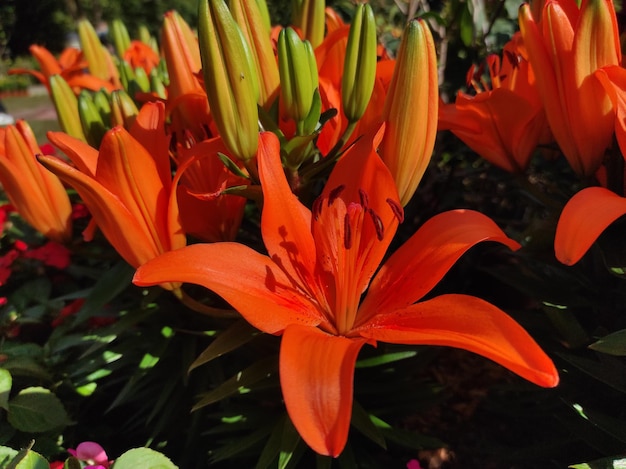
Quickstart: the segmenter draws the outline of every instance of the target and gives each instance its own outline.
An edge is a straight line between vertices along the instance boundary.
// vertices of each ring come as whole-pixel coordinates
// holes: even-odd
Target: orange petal
[[[111,244],[130,265],[136,267],[157,256],[159,253],[149,235],[117,197],[110,192],[94,179],[84,174],[56,157],[41,155],[37,158],[43,165],[58,176],[61,180],[74,187],[90,210],[99,227]]]
[[[443,295],[387,314],[379,314],[357,332],[364,337],[391,343],[448,346],[464,349],[488,358],[505,367],[533,383],[546,387],[555,387],[559,380],[558,373],[550,359],[523,328],[501,310],[481,299],[466,295]]]
[[[320,317],[315,306],[295,288],[285,274],[267,257],[240,243],[197,244],[163,254],[137,269],[133,282],[138,285],[143,286],[174,282],[185,282],[201,285],[217,293],[241,313],[243,317],[255,327],[266,333],[275,334],[280,333],[290,324],[298,324],[314,326],[320,323]]]
[[[558,260],[567,265],[572,265],[578,262],[605,229],[620,217],[626,214],[626,198],[621,197],[606,189],[598,187],[590,187],[580,191],[569,200],[559,218],[555,238],[555,253]]]
[[[98,157],[98,151],[86,143],[63,132],[56,132],[48,131],[47,136],[51,143],[63,151],[81,172],[95,178]]]
[[[263,239],[270,256],[276,262],[294,279],[300,279],[308,283],[310,279],[301,277],[307,277],[314,271],[316,259],[315,248],[311,231],[311,212],[302,204],[292,192],[287,182],[281,161],[279,141],[275,135],[269,132],[265,132],[260,135],[259,142],[258,159],[259,175],[261,180],[264,197],[261,226]]]
[[[408,306],[421,298],[434,287],[465,252],[479,242],[488,241],[499,242],[513,249],[519,249],[519,244],[506,236],[498,226],[489,218],[481,213],[469,210],[452,210],[435,216],[428,221],[390,257],[380,270],[372,282],[368,293],[360,309],[358,322],[362,324],[376,314],[391,311]]]
[[[297,325],[291,325],[285,330],[282,340],[280,354],[280,381],[286,407],[293,424],[307,444],[319,454],[337,457],[343,450],[346,444],[351,417],[353,396],[353,378],[355,363],[359,350],[367,341],[363,339],[351,339],[327,334],[316,328]]]

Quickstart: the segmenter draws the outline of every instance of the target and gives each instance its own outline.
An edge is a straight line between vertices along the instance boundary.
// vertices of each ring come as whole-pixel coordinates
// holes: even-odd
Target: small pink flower
[[[412,459],[406,464],[407,469],[422,469],[422,468],[418,460],[414,459]]]
[[[107,469],[111,466],[107,455],[104,449],[96,442],[81,442],[75,449],[68,449],[69,453],[76,458],[89,464],[83,469]]]

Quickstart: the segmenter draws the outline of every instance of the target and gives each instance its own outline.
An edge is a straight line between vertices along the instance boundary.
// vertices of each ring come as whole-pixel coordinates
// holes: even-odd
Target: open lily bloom
[[[549,132],[543,107],[539,97],[533,72],[521,45],[521,38],[518,33],[504,48],[502,60],[496,55],[488,56],[487,61],[491,84],[482,83],[473,77],[468,77],[470,83],[476,90],[477,94],[473,96],[459,91],[455,103],[439,106],[439,130],[450,130],[467,145],[489,162],[509,172],[520,172],[525,170],[538,143],[549,143],[543,141]]]
[[[87,66],[87,62],[80,50],[73,48],[65,48],[57,60],[44,46],[33,45],[28,49],[39,65],[41,71],[21,68],[14,68],[9,70],[9,74],[29,74],[33,76],[50,90],[49,80],[52,75],[61,75],[73,89],[87,89],[95,91],[104,88],[111,92],[116,88],[112,83],[85,72]]]
[[[24,219],[33,227],[49,239],[59,242],[66,242],[71,239],[72,227],[71,213],[72,209],[68,195],[63,185],[59,179],[37,163],[36,156],[42,152],[29,125],[24,121],[19,120],[15,125],[0,129],[0,182],[10,201]]]
[[[75,188],[91,212],[98,226],[111,244],[130,265],[136,267],[164,252],[184,246],[187,242],[180,225],[176,200],[176,192],[173,188],[168,151],[169,139],[164,132],[164,107],[162,103],[147,103],[141,110],[130,132],[119,126],[107,132],[102,141],[99,152],[80,141],[60,132],[49,132],[49,139],[69,156],[75,167],[53,156],[40,156],[38,160],[63,180]]]
[[[583,0],[579,9],[575,0],[548,0],[543,8],[541,20],[534,18],[528,4],[521,6],[519,17],[520,30],[528,53],[531,65],[536,75],[538,88],[545,110],[547,119],[555,139],[574,171],[583,176],[592,176],[602,162],[605,151],[613,141],[614,111],[607,93],[593,73],[601,67],[620,64],[621,54],[617,22],[612,0]]]
[[[137,285],[152,285],[167,282],[189,282],[202,285],[223,297],[253,326],[268,334],[282,334],[279,368],[282,392],[288,413],[300,435],[312,449],[321,454],[338,456],[346,444],[351,417],[355,360],[362,346],[382,341],[391,343],[437,345],[458,347],[483,355],[540,386],[556,386],[559,377],[552,362],[526,332],[506,314],[491,304],[472,296],[451,294],[416,303],[433,288],[464,252],[480,241],[495,241],[515,249],[519,245],[509,238],[488,218],[476,212],[462,210],[443,213],[430,220],[377,271],[403,215],[396,187],[390,172],[374,150],[382,137],[380,130],[376,136],[365,136],[346,152],[336,165],[323,192],[309,211],[290,190],[281,163],[278,139],[271,133],[261,133],[258,156],[259,171],[264,197],[261,227],[263,239],[269,255],[263,255],[239,243],[198,244],[165,254],[138,268],[134,280]],[[369,285],[368,293],[361,303],[361,297]]]

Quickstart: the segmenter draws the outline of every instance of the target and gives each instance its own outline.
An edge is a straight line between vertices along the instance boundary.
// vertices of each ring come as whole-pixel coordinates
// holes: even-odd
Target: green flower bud
[[[101,41],[91,23],[86,19],[82,19],[78,21],[77,26],[81,47],[88,64],[89,71],[93,75],[104,80],[109,80],[111,77],[108,65],[107,54],[102,45]]]
[[[288,116],[298,122],[304,121],[310,112],[314,93],[318,85],[318,73],[313,49],[309,41],[301,40],[296,32],[291,28],[285,28],[280,32],[278,40],[278,57],[281,86],[281,99],[285,110]]]
[[[325,30],[325,0],[294,0],[292,4],[292,23],[302,31],[303,37],[311,43],[314,49],[323,42]]]
[[[342,80],[342,101],[344,113],[350,122],[356,122],[362,117],[369,102],[374,86],[376,75],[377,51],[376,24],[372,9],[369,4],[358,4],[355,16],[350,28],[345,58]]]
[[[120,125],[127,129],[130,129],[139,111],[136,105],[129,95],[123,90],[116,90],[111,93],[111,125],[114,126]]]
[[[150,81],[150,91],[155,94],[160,98],[166,100],[167,98],[167,93],[165,85],[162,78],[160,74],[155,67],[151,72],[149,77]]]
[[[96,92],[93,96],[93,101],[100,115],[102,120],[105,124],[109,125],[111,121],[111,113],[110,96],[106,89],[102,88]]]
[[[119,19],[114,19],[111,24],[111,30],[110,32],[116,53],[119,58],[123,57],[124,53],[130,46],[131,40],[127,29],[124,23]]]
[[[249,47],[242,33],[223,0],[201,0],[199,4],[199,26],[198,31],[204,81],[212,117],[227,148],[240,159],[247,161],[256,155],[258,144],[258,116],[259,82]]]
[[[90,92],[83,90],[78,97],[78,112],[83,131],[89,145],[95,148],[99,148],[102,139],[107,130],[105,125]]]
[[[71,136],[86,142],[87,140],[84,134],[78,112],[78,101],[73,91],[63,77],[59,75],[52,75],[49,80],[50,92],[57,114],[60,126],[63,131]]]

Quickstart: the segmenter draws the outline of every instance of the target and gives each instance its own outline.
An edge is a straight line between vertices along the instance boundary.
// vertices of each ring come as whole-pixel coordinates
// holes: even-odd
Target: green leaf
[[[51,431],[56,428],[63,427],[71,423],[69,418],[60,400],[50,391],[42,387],[29,387],[20,391],[19,394],[9,401],[8,421],[15,428],[21,431],[32,433]]]
[[[26,449],[19,452],[15,458],[5,467],[8,469],[49,469],[50,467],[49,463],[44,457],[37,453],[29,449]]]
[[[12,378],[11,374],[8,370],[4,369],[0,369],[0,407],[8,411],[8,404],[9,394],[11,390],[12,384]]]
[[[589,348],[595,351],[617,356],[626,356],[626,329],[624,329],[605,336],[589,346]]]
[[[0,446],[0,468],[5,469],[11,460],[12,461],[18,453],[18,451],[12,448],[5,446]]]
[[[353,403],[353,410],[351,424],[361,432],[361,433],[384,449],[387,449],[385,439],[379,428],[367,412],[355,401]]]
[[[168,458],[162,454],[149,448],[135,448],[123,453],[115,462],[112,467],[114,469],[177,469],[178,467]]]
[[[276,373],[278,366],[278,361],[276,356],[273,356],[260,360],[249,367],[239,372],[234,376],[226,381],[209,393],[203,394],[202,399],[191,409],[194,411],[232,395],[236,393],[240,393],[247,392],[248,387]]]
[[[105,272],[95,285],[86,299],[82,307],[74,318],[73,326],[76,326],[86,321],[100,310],[130,285],[135,270],[131,266],[124,262],[120,262]]]
[[[63,468],[64,469],[82,469],[82,465],[81,463],[77,458],[73,457],[69,457],[65,462]]]
[[[463,43],[466,47],[470,47],[472,45],[474,38],[474,26],[471,13],[467,7],[464,7],[461,12],[460,25],[460,37]]]
[[[411,358],[417,355],[417,351],[413,350],[412,351],[394,352],[359,360],[356,363],[356,368],[366,368],[379,366],[395,362],[402,359]]]
[[[190,372],[194,369],[220,356],[238,348],[248,342],[260,332],[253,327],[245,320],[241,320],[236,322],[220,334],[217,337],[194,361],[190,366],[188,371]]]
[[[298,446],[302,441],[290,418],[286,417],[283,424],[278,465],[278,469],[285,469],[291,460]]]
[[[586,463],[582,463],[569,466],[569,468],[574,469],[626,469],[626,459],[622,456],[614,456],[596,460],[591,462]]]

